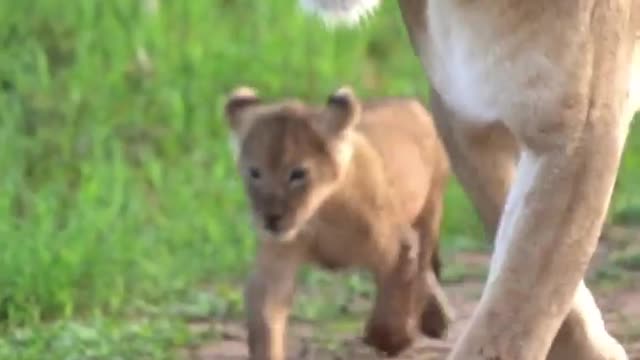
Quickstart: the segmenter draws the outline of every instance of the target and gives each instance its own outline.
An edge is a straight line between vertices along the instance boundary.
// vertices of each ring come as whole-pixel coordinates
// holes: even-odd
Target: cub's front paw
[[[363,338],[364,343],[384,353],[389,356],[396,356],[411,346],[415,337],[415,334],[401,327],[388,324],[376,323],[378,324],[369,324],[366,331],[364,339]]]

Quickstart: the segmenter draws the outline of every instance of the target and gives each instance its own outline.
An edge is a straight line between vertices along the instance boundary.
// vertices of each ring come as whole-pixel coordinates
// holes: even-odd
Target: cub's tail
[[[364,17],[369,16],[379,4],[380,0],[299,0],[301,7],[307,12],[319,16],[328,26],[343,25],[352,26],[356,24]]]

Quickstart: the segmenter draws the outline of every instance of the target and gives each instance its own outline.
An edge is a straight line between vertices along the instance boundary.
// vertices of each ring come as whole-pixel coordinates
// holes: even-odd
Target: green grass
[[[242,307],[238,285],[253,255],[254,241],[247,220],[246,204],[227,147],[227,132],[220,117],[224,94],[238,84],[254,85],[266,98],[295,95],[311,101],[321,101],[340,84],[351,83],[363,96],[418,95],[427,99],[426,79],[411,49],[394,2],[386,2],[382,11],[358,29],[327,31],[319,21],[300,14],[295,0],[261,1],[199,0],[160,2],[157,13],[146,11],[141,0],[77,1],[47,0],[0,1],[0,191],[0,358],[36,359],[47,353],[54,359],[88,358],[93,351],[97,358],[157,358],[155,351],[187,341],[173,338],[186,317],[169,310],[187,307],[204,316],[240,313]],[[453,183],[447,194],[443,238],[446,249],[484,246],[478,221],[460,188]],[[630,137],[611,213],[627,222],[639,222],[640,200],[637,177],[640,173],[640,137]],[[133,338],[130,348],[121,337]],[[135,325],[150,316],[146,325]]]
[[[0,358],[8,360],[67,359],[156,359],[160,360],[176,358],[176,348],[188,345],[193,342],[192,337],[186,326],[179,326],[170,320],[141,320],[126,322],[116,321],[100,318],[96,318],[90,323],[67,322],[51,325],[44,329],[36,327],[14,331],[11,335],[0,340]]]

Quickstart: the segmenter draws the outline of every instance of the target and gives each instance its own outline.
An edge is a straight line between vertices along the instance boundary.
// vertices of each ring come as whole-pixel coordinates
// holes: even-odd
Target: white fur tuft
[[[305,12],[319,16],[327,26],[332,27],[338,25],[342,25],[353,26],[360,22],[361,19],[371,14],[379,4],[381,0],[299,0],[300,5]]]
[[[347,97],[352,97],[353,95],[353,90],[348,86],[343,86],[341,87],[335,91],[334,95],[338,96]]]
[[[246,86],[239,86],[232,91],[231,97],[236,98],[256,98],[257,96],[257,92],[254,88]]]

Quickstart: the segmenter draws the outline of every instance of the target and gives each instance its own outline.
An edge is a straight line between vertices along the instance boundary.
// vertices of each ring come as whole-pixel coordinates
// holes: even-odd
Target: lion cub
[[[391,356],[409,347],[418,331],[433,337],[442,337],[445,333],[451,314],[439,282],[438,240],[442,209],[442,196],[449,174],[448,161],[429,114],[416,100],[391,99],[362,104],[349,88],[341,88],[330,96],[325,106],[314,106],[292,99],[263,104],[251,88],[238,88],[230,97],[225,106],[226,116],[237,146],[237,162],[251,206],[256,230],[260,238],[255,268],[248,282],[246,293],[250,354],[252,359],[285,359],[285,331],[298,268],[305,263],[314,263],[326,269],[363,268],[373,273],[377,289],[374,308],[366,326],[365,342]]]

